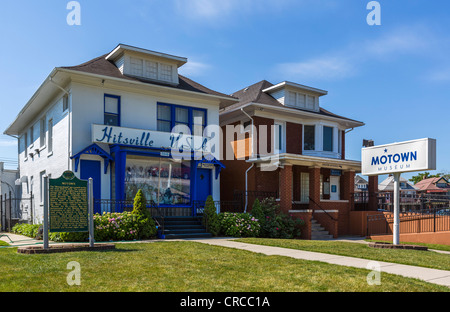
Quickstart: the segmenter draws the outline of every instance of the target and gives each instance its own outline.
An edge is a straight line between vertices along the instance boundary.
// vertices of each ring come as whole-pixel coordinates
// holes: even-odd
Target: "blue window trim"
[[[193,118],[193,111],[200,111],[204,112],[204,116],[203,125],[201,125],[205,128],[207,124],[207,109],[180,105],[174,104],[170,104],[161,102],[157,102],[157,108],[158,110],[160,106],[166,106],[170,107],[171,115],[171,116],[170,120],[163,119],[159,119],[158,116],[158,111],[157,114],[157,124],[159,120],[160,121],[166,122],[170,122],[171,126],[170,126],[172,130],[175,126],[176,122],[175,118],[176,114],[176,108],[179,108],[188,109],[188,113],[189,119],[187,124],[191,132],[192,135],[193,131],[193,127],[194,125]]]
[[[116,115],[117,115],[118,119],[118,125],[116,126],[120,127],[121,125],[121,97],[116,95],[108,94],[105,93],[104,96],[104,115],[105,117],[105,114]],[[106,99],[107,97],[112,98],[114,98],[118,100],[118,114],[117,114],[106,112]],[[106,121],[104,117],[104,125],[105,123],[106,125]]]

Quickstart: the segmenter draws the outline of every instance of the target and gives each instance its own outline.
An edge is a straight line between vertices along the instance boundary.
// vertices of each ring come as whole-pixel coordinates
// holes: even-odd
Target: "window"
[[[67,94],[63,96],[63,112],[67,111],[69,107],[69,101],[68,96]]]
[[[192,134],[202,136],[204,129],[206,126],[206,110],[202,109],[198,109],[190,107],[168,104],[158,103],[157,114],[157,131],[167,132],[171,132],[174,127],[179,125],[183,125],[189,128]]]
[[[48,149],[48,153],[51,153],[53,150],[53,119],[50,119],[48,122],[48,127],[47,125],[48,133],[48,142],[47,147]]]
[[[34,143],[34,125],[30,127],[30,137],[29,135],[30,141],[30,145],[31,147]]]
[[[25,157],[26,159],[28,156],[28,136],[26,132],[23,136],[24,149]]]
[[[125,186],[125,196],[126,200],[133,200],[138,190],[142,190],[147,200],[151,200],[162,205],[189,205],[191,197],[190,186],[191,169],[189,161],[176,162],[166,158],[159,158],[128,155],[126,161]]]
[[[46,132],[45,125],[46,127],[45,118],[42,118],[40,121],[40,146],[41,148],[45,146],[46,144]]]
[[[283,125],[284,124],[275,122],[274,127],[274,143],[275,153],[279,153],[283,152],[284,143],[283,137],[284,139],[283,130]]]
[[[309,109],[313,109],[311,110],[315,109],[315,97],[313,96],[309,96],[308,94],[307,99],[307,106],[305,106]]]
[[[342,153],[342,130],[338,130],[338,153]]]
[[[304,128],[304,150],[310,151],[315,150],[315,126],[311,126],[305,125]]]
[[[120,126],[120,96],[108,95],[105,94],[104,99],[104,123],[105,125],[116,126]]]
[[[331,127],[324,126],[323,129],[323,151],[327,151],[332,152],[333,150],[333,128]]]
[[[160,64],[160,79],[162,80],[171,82],[172,80],[172,65]]]
[[[171,118],[171,106],[169,105],[158,104],[157,121],[157,131],[167,132],[171,132],[172,131]]]
[[[143,59],[135,58],[131,57],[130,60],[130,71],[132,75],[143,77]]]
[[[304,203],[308,203],[309,201],[309,173],[305,172],[301,172],[300,179],[301,202]]]
[[[204,129],[206,126],[206,119],[205,112],[206,111],[202,110],[193,109],[193,134],[197,136],[203,136]]]
[[[149,61],[145,61],[145,77],[153,79],[157,79],[158,77],[158,64],[157,62]]]

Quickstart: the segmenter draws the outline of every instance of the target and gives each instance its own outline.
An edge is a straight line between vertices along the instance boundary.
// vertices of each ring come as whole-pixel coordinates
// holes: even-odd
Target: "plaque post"
[[[93,212],[94,208],[93,187],[93,179],[89,177],[88,184],[88,203],[89,223],[89,245],[90,247],[94,247],[94,229]]]
[[[48,249],[49,247],[49,234],[48,236],[49,230],[48,226],[49,224],[49,198],[48,177],[46,174],[43,178],[43,196],[44,194],[43,203],[43,249]]]

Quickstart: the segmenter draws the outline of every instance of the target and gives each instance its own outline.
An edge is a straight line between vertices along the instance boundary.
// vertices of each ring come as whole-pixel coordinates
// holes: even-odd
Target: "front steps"
[[[211,233],[207,233],[206,229],[202,224],[202,217],[164,217],[164,232],[163,234],[165,239],[173,239],[196,238],[207,238],[212,237]]]
[[[329,232],[325,230],[325,228],[320,225],[315,219],[312,219],[311,222],[311,240],[325,240],[332,239],[333,237],[333,235],[329,234]]]

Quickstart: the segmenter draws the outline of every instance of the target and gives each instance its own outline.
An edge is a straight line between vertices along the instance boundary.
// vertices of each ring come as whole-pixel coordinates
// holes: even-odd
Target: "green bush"
[[[218,217],[221,229],[220,233],[226,236],[237,237],[258,237],[260,230],[260,225],[257,219],[248,213],[230,213],[226,212],[224,213],[219,213]]]
[[[38,235],[39,227],[42,225],[38,224],[17,224],[11,229],[12,233],[22,235],[29,237],[34,238]]]
[[[203,224],[206,228],[207,232],[211,233],[213,236],[217,236],[220,232],[220,223],[218,217],[218,216],[214,202],[212,196],[208,196],[208,197],[205,204],[204,210],[203,221],[202,219]]]
[[[255,201],[252,209],[252,213],[259,221],[261,226],[260,237],[271,238],[290,238],[299,237],[301,233],[301,229],[305,222],[302,219],[294,218],[292,216],[282,213],[279,206],[276,202],[274,198],[267,198],[260,203],[259,201]]]
[[[134,199],[133,208],[133,209],[132,213],[138,215],[142,215],[146,214],[147,211],[146,206],[146,199],[141,189],[139,189]]]

